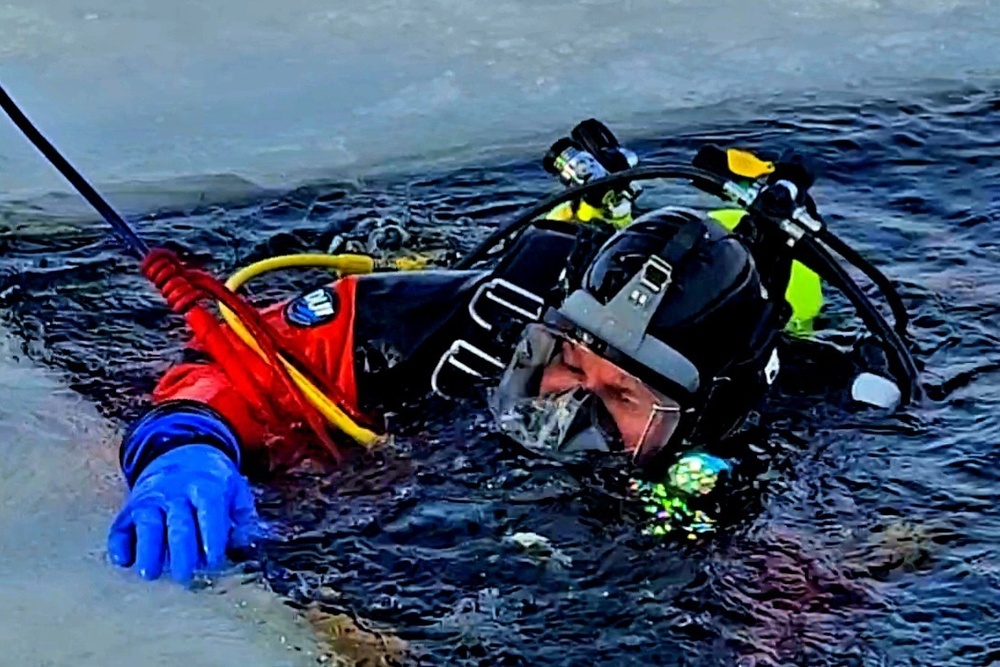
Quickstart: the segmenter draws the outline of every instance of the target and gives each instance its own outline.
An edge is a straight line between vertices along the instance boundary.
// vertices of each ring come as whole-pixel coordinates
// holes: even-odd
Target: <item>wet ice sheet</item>
[[[749,5],[733,0],[583,0],[476,2],[469,0],[379,0],[363,3],[217,1],[209,7],[191,0],[118,2],[111,0],[18,0],[0,7],[0,79],[86,172],[101,182],[236,172],[260,182],[288,183],[329,168],[356,173],[412,154],[422,159],[547,138],[589,114],[599,116],[624,131],[641,116],[643,129],[672,110],[698,107],[737,97],[759,99],[783,93],[882,89],[890,79],[902,91],[923,80],[997,76],[1000,39],[1000,5],[987,1],[955,0],[798,2],[767,0]],[[0,128],[0,173],[6,190],[47,190],[64,186],[9,128]]]
[[[88,403],[62,387],[46,370],[15,360],[6,333],[0,331],[0,429],[3,433],[0,460],[0,644],[3,648],[2,664],[104,667],[108,664],[213,666],[256,665],[271,667],[309,664],[305,651],[314,649],[304,629],[296,625],[289,609],[253,586],[232,586],[229,594],[194,593],[165,582],[146,584],[132,574],[113,569],[104,559],[103,539],[124,488],[117,476],[111,428]]]

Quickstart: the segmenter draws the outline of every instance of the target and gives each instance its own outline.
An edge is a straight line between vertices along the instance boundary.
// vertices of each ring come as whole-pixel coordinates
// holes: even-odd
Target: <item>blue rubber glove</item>
[[[248,483],[232,460],[217,448],[208,445],[188,444],[166,452],[149,462],[136,480],[129,499],[111,526],[108,542],[109,557],[116,565],[135,568],[143,578],[152,580],[160,576],[168,562],[171,576],[180,583],[188,583],[196,570],[217,569],[225,562],[227,548],[245,548],[249,546],[257,517],[253,497]]]

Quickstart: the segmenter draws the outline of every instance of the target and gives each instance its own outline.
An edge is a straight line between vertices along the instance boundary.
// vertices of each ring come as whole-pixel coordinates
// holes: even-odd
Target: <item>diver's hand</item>
[[[108,541],[109,557],[116,565],[135,568],[143,578],[152,580],[160,576],[169,559],[169,569],[173,578],[182,583],[188,583],[197,569],[218,569],[223,564],[227,548],[246,548],[249,544],[257,518],[253,497],[248,483],[231,460],[221,450],[205,445],[186,445],[167,452],[153,460],[137,479],[127,502],[111,526]]]

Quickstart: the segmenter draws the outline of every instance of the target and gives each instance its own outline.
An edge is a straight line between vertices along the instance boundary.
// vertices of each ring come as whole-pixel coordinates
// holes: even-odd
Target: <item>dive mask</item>
[[[670,442],[678,427],[681,410],[679,404],[592,350],[582,342],[544,324],[533,323],[527,326],[499,383],[489,394],[489,405],[500,431],[532,452],[557,458],[571,457],[587,451],[624,452],[640,467],[652,461]]]

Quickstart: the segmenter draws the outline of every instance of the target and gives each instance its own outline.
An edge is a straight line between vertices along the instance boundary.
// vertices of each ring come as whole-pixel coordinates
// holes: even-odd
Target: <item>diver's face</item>
[[[640,459],[650,459],[667,441],[675,429],[678,421],[677,404],[652,391],[649,387],[627,372],[578,343],[566,341],[562,343],[560,351],[544,369],[539,389],[540,394],[560,393],[580,388],[587,390],[599,398],[617,426],[625,451]],[[654,451],[647,451],[645,444],[656,443]]]

